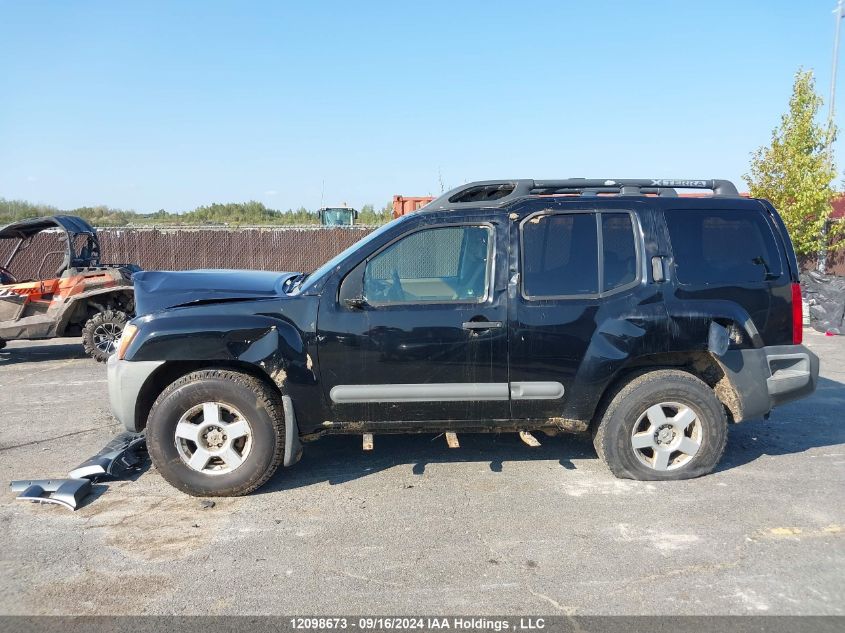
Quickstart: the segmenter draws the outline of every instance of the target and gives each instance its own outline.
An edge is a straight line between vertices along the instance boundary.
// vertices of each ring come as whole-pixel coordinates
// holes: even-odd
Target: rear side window
[[[782,273],[781,258],[770,224],[760,211],[753,210],[673,210],[664,212],[671,240],[677,279],[684,284],[721,284],[759,282],[779,277]]]
[[[604,273],[602,290],[606,292],[629,284],[635,281],[637,276],[637,255],[631,216],[627,213],[601,213]]]

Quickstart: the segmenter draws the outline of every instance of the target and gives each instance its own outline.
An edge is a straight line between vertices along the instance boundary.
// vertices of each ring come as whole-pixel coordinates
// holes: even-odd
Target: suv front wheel
[[[272,389],[257,378],[237,372],[224,370],[202,370],[185,375],[166,388],[157,399],[150,412],[146,432],[149,453],[156,468],[171,485],[193,496],[237,496],[250,493],[269,479],[282,461],[284,449],[284,416],[282,398]]]
[[[689,373],[676,370],[656,370],[638,376],[623,386],[610,401],[594,430],[594,445],[599,456],[617,477],[641,480],[670,480],[694,478],[711,472],[721,459],[727,441],[727,421],[724,408],[708,385]]]

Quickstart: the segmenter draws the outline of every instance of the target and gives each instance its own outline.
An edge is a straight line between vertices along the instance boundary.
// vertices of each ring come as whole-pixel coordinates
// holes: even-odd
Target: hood
[[[240,270],[193,270],[181,272],[159,271],[146,271],[136,272],[133,276],[135,294],[136,314],[140,316],[166,308],[188,305],[199,302],[206,303],[220,301],[245,300],[276,297],[284,295],[283,284],[299,273]]]

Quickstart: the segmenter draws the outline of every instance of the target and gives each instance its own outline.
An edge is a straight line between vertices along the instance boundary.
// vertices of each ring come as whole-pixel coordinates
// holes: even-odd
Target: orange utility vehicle
[[[21,339],[42,339],[66,336],[82,336],[86,352],[100,362],[105,361],[114,351],[125,324],[134,314],[134,294],[131,276],[141,268],[128,264],[101,264],[99,240],[95,229],[80,217],[60,215],[23,220],[0,228],[0,325],[0,348],[4,347],[6,341]]]

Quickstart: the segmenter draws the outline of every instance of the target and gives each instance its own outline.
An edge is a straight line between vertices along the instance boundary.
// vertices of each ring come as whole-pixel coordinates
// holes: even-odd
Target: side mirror
[[[354,297],[350,297],[343,300],[344,305],[352,309],[362,309],[369,304],[363,296],[356,296]]]
[[[343,280],[340,285],[338,296],[339,303],[347,308],[359,310],[368,305],[368,303],[364,296],[363,279],[366,260],[354,268]]]

